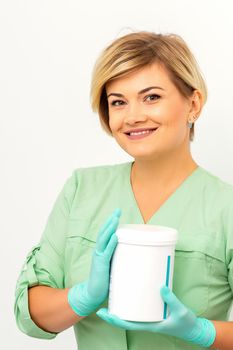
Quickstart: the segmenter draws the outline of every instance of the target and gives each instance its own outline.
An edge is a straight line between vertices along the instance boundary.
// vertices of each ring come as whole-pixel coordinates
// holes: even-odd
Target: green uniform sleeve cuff
[[[56,337],[58,333],[53,333],[45,331],[37,326],[31,318],[28,306],[28,289],[25,289],[19,298],[17,304],[15,308],[16,321],[19,328],[22,332],[32,337],[43,339],[52,339]]]

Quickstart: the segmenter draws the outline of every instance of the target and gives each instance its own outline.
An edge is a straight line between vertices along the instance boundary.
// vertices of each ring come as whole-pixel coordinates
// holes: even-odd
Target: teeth
[[[141,135],[150,133],[152,130],[144,130],[146,131],[135,132],[131,132],[130,134],[131,136],[136,135]]]

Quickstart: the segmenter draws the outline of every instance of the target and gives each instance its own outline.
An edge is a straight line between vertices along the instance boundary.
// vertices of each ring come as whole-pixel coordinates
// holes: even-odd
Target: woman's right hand
[[[121,213],[120,209],[116,209],[106,222],[101,228],[98,235],[95,249],[93,253],[91,268],[88,280],[77,284],[70,289],[68,295],[68,302],[72,309],[80,316],[87,316],[96,310],[104,301],[107,298],[109,289],[110,265],[111,259],[117,244],[117,237],[115,233],[118,226]]]

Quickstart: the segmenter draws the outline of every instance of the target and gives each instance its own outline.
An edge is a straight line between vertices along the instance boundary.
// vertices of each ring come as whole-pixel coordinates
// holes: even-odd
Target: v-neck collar
[[[127,172],[127,184],[128,194],[131,199],[130,203],[131,202],[133,207],[137,212],[138,217],[140,222],[138,223],[147,224],[155,224],[156,220],[159,216],[172,202],[176,200],[177,197],[182,195],[190,184],[195,178],[201,170],[202,168],[199,166],[196,167],[191,174],[187,176],[184,180],[176,189],[162,204],[154,213],[146,223],[145,223],[144,219],[140,210],[134,194],[131,182],[131,174],[132,166],[134,162],[130,162],[128,163]]]

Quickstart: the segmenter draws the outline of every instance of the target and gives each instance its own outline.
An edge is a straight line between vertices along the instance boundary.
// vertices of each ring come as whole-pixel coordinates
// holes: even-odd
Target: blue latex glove
[[[96,310],[104,301],[107,298],[109,290],[109,279],[111,258],[118,242],[115,232],[119,223],[119,218],[121,214],[121,210],[117,208],[101,228],[98,235],[95,249],[93,253],[90,273],[88,279],[85,281],[75,285],[68,291],[68,302],[72,309],[80,316],[87,316]]]
[[[182,304],[168,287],[161,287],[161,295],[164,301],[168,305],[170,312],[169,316],[164,321],[158,322],[132,322],[119,319],[118,317],[109,313],[107,309],[103,308],[98,311],[97,315],[104,320],[112,325],[120,327],[127,330],[138,330],[156,332],[177,337],[189,342],[197,344],[203,347],[208,347],[212,345],[215,339],[216,331],[212,322],[204,318],[196,317],[194,313]]]

